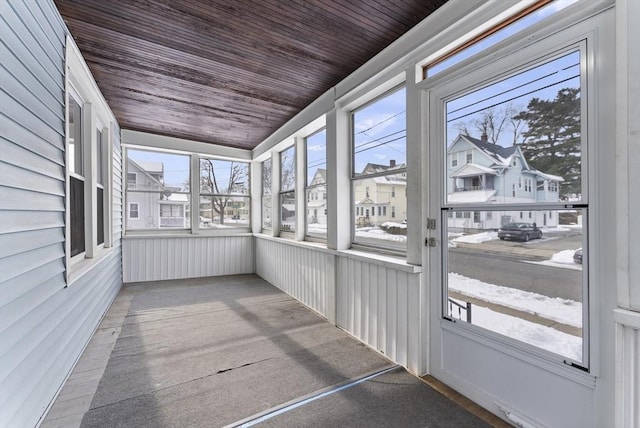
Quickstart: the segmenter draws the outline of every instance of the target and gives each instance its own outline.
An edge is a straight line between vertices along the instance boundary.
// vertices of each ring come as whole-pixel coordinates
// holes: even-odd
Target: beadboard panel
[[[213,276],[254,273],[253,242],[251,235],[225,236],[150,236],[126,237],[123,241],[123,277],[125,283]]]
[[[284,240],[273,240],[256,237],[256,273],[270,283],[330,320],[333,319],[332,309],[333,305],[332,291],[335,276],[333,267],[335,255],[323,251],[291,244]]]
[[[420,323],[419,305],[420,297],[419,287],[420,281],[420,273],[414,273],[401,269],[395,269],[387,264],[379,263],[375,260],[367,261],[340,256],[338,263],[337,306],[337,317],[338,325],[371,347],[379,351],[392,360],[406,367],[413,372],[419,375]]]
[[[616,400],[616,427],[640,427],[640,312],[618,309],[614,314],[616,325]]]
[[[96,259],[86,262],[82,275],[77,274],[69,284],[66,279],[65,228],[65,70],[64,66],[66,29],[53,3],[49,0],[33,2],[0,2],[0,25],[2,32],[0,75],[0,150],[2,157],[0,164],[0,409],[0,426],[32,427],[37,425],[73,367],[101,319],[122,285],[120,242],[120,228],[114,227],[113,248],[101,250]],[[114,204],[113,223],[121,225],[121,180],[119,176],[113,187],[112,199]],[[112,128],[113,166],[120,165],[120,131],[115,123]]]

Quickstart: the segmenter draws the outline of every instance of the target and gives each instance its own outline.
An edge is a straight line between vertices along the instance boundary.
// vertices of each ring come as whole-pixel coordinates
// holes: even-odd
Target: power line
[[[568,78],[531,91],[517,96],[486,107],[480,109],[457,117],[452,119],[447,119],[447,123],[458,120],[471,115],[475,114],[493,107],[495,107],[505,103],[511,101],[521,98],[527,95],[530,95],[541,90],[549,88],[565,82],[573,79],[580,76],[579,74]]]

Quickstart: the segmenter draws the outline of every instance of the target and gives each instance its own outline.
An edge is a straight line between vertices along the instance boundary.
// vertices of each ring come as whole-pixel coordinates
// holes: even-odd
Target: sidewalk
[[[540,246],[530,245],[513,245],[505,244],[504,241],[487,241],[479,244],[473,243],[455,242],[455,248],[463,248],[472,249],[479,252],[506,255],[519,258],[529,261],[539,261],[550,260],[554,254],[559,251],[555,249],[540,248]]]

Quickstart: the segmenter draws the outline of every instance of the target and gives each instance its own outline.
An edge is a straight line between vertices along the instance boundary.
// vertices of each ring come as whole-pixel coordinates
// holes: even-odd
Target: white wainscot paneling
[[[614,312],[616,324],[616,401],[616,427],[640,427],[640,312],[619,309]]]
[[[417,267],[401,264],[395,267],[391,263],[378,261],[372,258],[368,260],[342,254],[338,262],[339,269],[337,293],[337,303],[338,325],[368,345],[418,375],[422,369],[420,365],[420,273]]]
[[[311,247],[285,240],[277,240],[260,237],[256,237],[256,273],[270,283],[327,318],[332,322],[335,322],[333,293],[335,278],[335,255],[321,248],[315,249]]]
[[[253,273],[254,269],[253,237],[248,234],[230,236],[150,236],[125,237],[122,242],[123,250],[123,274],[124,282],[138,282],[175,279]]]

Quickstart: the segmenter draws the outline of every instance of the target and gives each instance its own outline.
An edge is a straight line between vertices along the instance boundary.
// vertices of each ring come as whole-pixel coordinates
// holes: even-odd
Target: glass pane
[[[101,130],[96,130],[96,175],[97,183],[101,185],[104,184],[103,169],[104,165],[103,164],[104,155],[103,157],[103,135]]]
[[[306,139],[306,149],[307,155],[306,159],[307,165],[307,186],[326,183],[326,164],[327,160],[326,155],[326,130],[322,130]]]
[[[396,174],[353,181],[353,199],[355,230],[354,242],[361,244],[400,250],[406,250],[407,229],[406,224],[406,178],[401,174]]]
[[[270,158],[262,163],[262,194],[266,195],[271,193],[271,189],[272,167],[272,162]]]
[[[495,45],[509,37],[537,23],[572,4],[578,0],[557,0],[552,3],[534,12],[527,15],[498,31],[484,38],[445,60],[427,68],[426,71],[426,77],[431,77],[465,60],[466,59]]]
[[[270,195],[262,197],[262,229],[272,229],[272,199]]]
[[[296,148],[292,147],[280,153],[281,165],[281,191],[291,190],[295,188],[295,149]]]
[[[200,202],[200,229],[213,229],[243,227],[249,227],[250,223],[250,199],[247,197],[233,196],[202,196]]]
[[[502,204],[571,201],[580,201],[582,164],[581,143],[580,52],[573,52],[488,86],[479,89],[446,103],[447,132],[446,143],[447,204],[467,203],[478,204]]]
[[[249,167],[247,163],[242,162],[218,160],[207,158],[200,158],[200,190],[201,194],[223,194],[230,195],[232,194],[249,195]]]
[[[319,184],[307,189],[306,209],[307,215],[307,235],[315,236],[319,237],[326,238],[327,234],[327,188],[325,184]]]
[[[354,176],[385,171],[391,168],[406,168],[406,99],[404,87],[379,99],[353,113],[353,148]]]
[[[448,298],[445,308],[446,315],[541,348],[578,362],[583,361],[583,307],[586,303],[583,298],[583,262],[583,226],[586,222],[586,210],[479,211],[469,212],[454,210],[452,216],[442,216],[448,220],[447,269]],[[468,228],[469,223],[493,222],[497,219],[501,226],[494,228]]]
[[[78,102],[70,96],[69,99],[69,134],[68,138],[69,152],[69,161],[70,171],[81,176],[84,176],[83,146],[82,133],[82,109]]]
[[[127,202],[137,204],[137,217],[128,216],[127,229],[190,228],[190,193],[189,168],[190,160],[189,156],[150,151],[134,150],[127,150],[127,175],[128,187],[126,195]]]
[[[281,231],[290,232],[295,232],[295,212],[296,208],[295,201],[295,192],[293,191],[281,193],[280,198],[281,222],[280,229]]]

